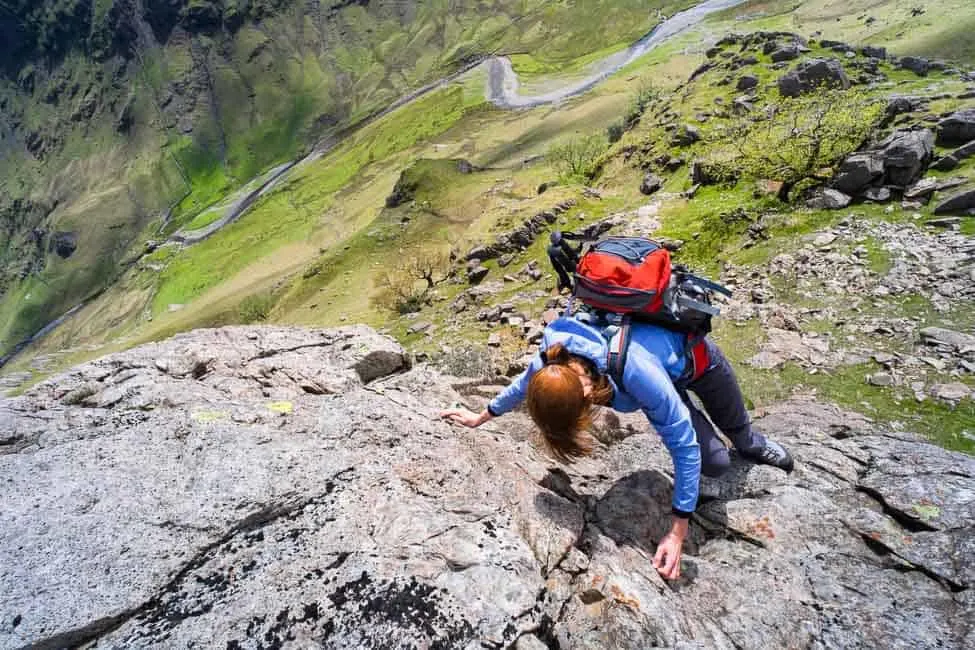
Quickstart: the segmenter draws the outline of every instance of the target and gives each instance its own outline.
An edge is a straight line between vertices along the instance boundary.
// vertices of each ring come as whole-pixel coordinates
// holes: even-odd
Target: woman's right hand
[[[440,412],[440,417],[455,423],[463,425],[467,427],[474,428],[479,426],[491,418],[490,413],[486,410],[479,414],[477,414],[465,408],[459,407],[455,407],[444,410]]]

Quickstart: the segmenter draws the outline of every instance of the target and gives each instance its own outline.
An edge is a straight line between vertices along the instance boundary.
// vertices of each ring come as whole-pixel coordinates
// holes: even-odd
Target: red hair
[[[532,376],[528,386],[526,404],[530,415],[542,434],[546,447],[559,461],[568,462],[591,453],[593,448],[593,440],[586,430],[591,424],[594,404],[608,404],[612,397],[612,388],[605,376],[599,375],[590,361],[570,354],[562,344],[554,344],[545,351],[546,365]],[[589,375],[593,383],[589,396],[585,396],[580,371]]]

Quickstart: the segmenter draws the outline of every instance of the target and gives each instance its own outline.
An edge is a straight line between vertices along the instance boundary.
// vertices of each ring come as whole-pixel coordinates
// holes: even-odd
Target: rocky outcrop
[[[966,144],[975,141],[975,108],[966,108],[956,112],[938,122],[937,129],[937,145],[942,146],[954,146]]]
[[[930,130],[924,129],[916,131],[896,131],[876,146],[875,150],[879,152],[884,161],[885,179],[889,184],[904,187],[914,182],[926,168],[932,157],[934,146],[934,135]]]
[[[852,154],[842,162],[833,180],[834,187],[840,191],[849,194],[853,194],[872,184],[883,176],[884,168],[882,156],[869,152]]]
[[[956,149],[932,163],[931,168],[941,171],[949,171],[955,169],[962,161],[975,155],[975,138],[972,141]]]
[[[640,192],[645,195],[650,195],[660,190],[664,183],[663,179],[655,174],[651,173],[647,173],[642,180],[640,188]]]
[[[74,646],[96,641],[98,647],[238,647],[623,648],[674,647],[751,648],[821,645],[828,647],[967,647],[975,639],[972,585],[975,580],[975,460],[878,427],[862,417],[799,398],[757,414],[759,428],[789,446],[798,461],[793,474],[736,460],[725,478],[704,480],[679,582],[661,581],[649,560],[669,522],[670,460],[641,417],[605,414],[596,421],[599,439],[616,442],[575,467],[558,467],[533,450],[526,416],[514,413],[474,431],[450,427],[435,416],[441,406],[462,400],[477,409],[498,387],[449,379],[426,367],[409,368],[401,348],[364,327],[323,331],[271,328],[231,328],[196,332],[89,363],[0,404],[0,549],[0,648]]]
[[[469,251],[466,256],[467,261],[483,261],[496,258],[504,254],[520,252],[532,244],[537,236],[545,229],[556,221],[558,217],[575,205],[575,199],[569,199],[556,205],[551,209],[540,212],[527,219],[518,227],[508,232],[498,235],[494,244],[477,246]]]
[[[841,163],[832,183],[835,188],[847,194],[859,196],[871,188],[890,186],[903,189],[915,183],[927,168],[933,156],[935,137],[933,132],[927,129],[919,130],[897,130],[882,141],[869,149],[852,154]]]
[[[805,61],[778,80],[778,87],[781,95],[787,97],[795,97],[813,91],[822,87],[836,87],[845,89],[850,87],[850,82],[842,65],[837,59],[828,59],[818,58]]]
[[[975,187],[968,187],[953,194],[947,197],[938,204],[935,208],[934,213],[938,215],[947,214],[966,214],[975,215]]]
[[[56,254],[63,259],[67,259],[74,253],[77,248],[77,234],[74,232],[66,232],[60,231],[52,234],[51,238],[48,245],[48,250]]]

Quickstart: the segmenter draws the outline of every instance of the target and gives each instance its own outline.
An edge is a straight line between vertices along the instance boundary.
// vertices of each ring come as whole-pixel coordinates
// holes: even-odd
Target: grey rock
[[[890,201],[892,197],[892,193],[890,189],[885,187],[872,187],[862,191],[862,197],[867,200],[881,203]]]
[[[937,384],[930,386],[928,390],[932,397],[948,402],[957,402],[963,399],[971,398],[974,392],[970,386],[960,382],[951,382],[953,383]]]
[[[937,145],[942,146],[953,146],[967,144],[975,140],[975,108],[964,108],[937,123]]]
[[[899,59],[897,65],[902,68],[909,70],[920,76],[926,76],[931,68],[931,62],[924,58],[912,56],[904,56]]]
[[[469,270],[467,274],[467,279],[470,284],[476,284],[480,282],[488,275],[490,270],[486,266],[479,265]]]
[[[700,131],[692,125],[688,124],[683,124],[674,136],[672,141],[675,146],[688,146],[697,142],[701,139]]]
[[[863,46],[860,51],[863,55],[867,57],[883,60],[887,58],[887,53],[886,48],[875,46]]]
[[[428,321],[420,321],[413,324],[407,328],[407,332],[411,334],[424,333],[429,331],[433,328],[433,324]]]
[[[455,402],[478,408],[500,388],[487,380],[459,383],[424,366],[408,368],[402,348],[364,326],[325,331],[262,327],[199,331],[87,363],[0,403],[0,442],[0,475],[5,478],[0,497],[0,647],[257,647],[400,648],[561,647],[566,648],[967,647],[975,603],[969,596],[975,575],[975,460],[873,423],[862,416],[804,398],[773,404],[754,414],[757,428],[789,448],[797,460],[792,475],[733,456],[732,468],[720,479],[702,481],[702,502],[684,547],[683,579],[667,585],[650,562],[668,523],[672,488],[670,455],[639,413],[599,418],[606,444],[593,458],[566,467],[549,460],[532,445],[533,423],[516,411],[472,431],[438,419],[439,409]],[[184,358],[187,350],[204,351],[212,361],[203,375],[163,371],[155,360]],[[106,406],[86,406],[66,398],[83,387]],[[365,359],[399,359],[363,372]],[[333,393],[307,390],[313,379]]]
[[[778,80],[778,87],[781,95],[788,97],[795,97],[807,92],[810,92],[824,86],[846,89],[850,87],[850,81],[841,63],[835,59],[825,59],[819,58],[800,63],[796,68],[785,75]]]
[[[664,182],[662,178],[652,173],[648,173],[644,177],[641,183],[640,190],[641,194],[650,195],[658,191],[662,187]]]
[[[774,62],[779,62],[793,60],[799,57],[799,49],[795,46],[787,46],[774,51],[770,55],[771,60]]]
[[[875,150],[880,152],[884,162],[885,176],[886,182],[894,186],[906,187],[917,179],[931,160],[934,148],[934,133],[927,129],[916,131],[897,130],[878,144]]]
[[[843,161],[833,179],[833,186],[838,190],[847,194],[857,194],[884,174],[884,165],[883,158],[875,152],[855,153]]]
[[[868,383],[875,386],[886,387],[892,386],[894,383],[894,377],[888,373],[880,372],[882,373],[874,373],[868,377]]]
[[[931,168],[941,171],[949,171],[957,167],[963,161],[975,155],[975,140],[962,146],[953,151],[949,154],[932,163]]]
[[[965,183],[969,180],[964,177],[948,178],[926,177],[906,189],[903,196],[907,199],[916,199],[929,196],[935,192],[956,187]]]
[[[968,334],[940,327],[928,327],[923,329],[919,332],[922,342],[938,345],[943,345],[960,350],[966,348],[975,348],[975,335]]]
[[[947,214],[971,214],[975,213],[975,187],[969,187],[951,195],[943,200],[935,207],[934,214],[938,215]]]
[[[745,91],[753,89],[758,86],[759,80],[755,75],[745,75],[740,77],[737,83],[736,87],[738,91]]]
[[[924,103],[922,99],[914,96],[893,95],[888,99],[888,103],[885,111],[888,119],[890,119],[899,115],[916,111],[922,107]]]
[[[67,259],[76,251],[78,239],[76,233],[59,231],[52,234],[48,247],[49,251],[55,253],[63,259]]]
[[[832,210],[845,208],[851,203],[852,199],[850,196],[832,188],[826,188],[807,201],[807,206],[816,209],[825,209]]]

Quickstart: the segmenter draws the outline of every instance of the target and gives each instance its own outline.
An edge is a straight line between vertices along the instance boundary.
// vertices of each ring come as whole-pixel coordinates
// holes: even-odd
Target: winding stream
[[[709,14],[742,4],[746,0],[709,0],[678,13],[661,23],[648,34],[625,50],[609,56],[593,66],[594,72],[584,79],[570,82],[560,88],[543,94],[527,96],[519,95],[519,80],[508,57],[493,57],[484,63],[488,66],[489,77],[485,94],[489,101],[502,108],[525,108],[554,103],[585,92],[667,40],[696,25]]]
[[[508,57],[492,57],[471,64],[460,71],[424,86],[395,101],[389,106],[343,132],[343,136],[348,136],[370,123],[483,65],[488,73],[485,91],[486,99],[499,107],[509,109],[520,109],[555,103],[588,91],[613,74],[662,43],[699,23],[710,14],[741,4],[747,0],[707,0],[663,21],[645,36],[625,50],[613,54],[592,65],[593,72],[586,78],[569,82],[557,89],[543,94],[524,96],[519,93],[519,80]],[[322,143],[305,159],[279,166],[269,174],[270,180],[235,200],[217,221],[197,231],[176,233],[171,239],[186,246],[213,235],[224,226],[237,220],[248,210],[259,196],[269,191],[294,167],[306,160],[318,158],[344,139],[333,137]],[[85,305],[87,301],[76,306],[15,347],[12,352],[0,359],[0,368],[25,348],[50,332]]]

